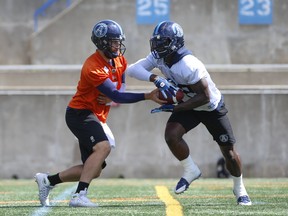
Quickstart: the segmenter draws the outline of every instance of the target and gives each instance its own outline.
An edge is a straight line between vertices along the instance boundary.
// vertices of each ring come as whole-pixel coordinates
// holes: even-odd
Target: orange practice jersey
[[[101,122],[105,123],[110,109],[110,105],[102,105],[97,102],[97,97],[99,96],[100,92],[96,87],[101,84],[108,78],[113,82],[118,90],[121,88],[122,80],[122,76],[125,71],[127,67],[127,62],[124,56],[114,58],[115,67],[111,66],[108,62],[105,61],[97,50],[95,53],[88,57],[83,65],[81,72],[80,81],[78,82],[77,91],[70,102],[68,106],[72,108],[79,109],[87,109],[92,111],[98,118]]]

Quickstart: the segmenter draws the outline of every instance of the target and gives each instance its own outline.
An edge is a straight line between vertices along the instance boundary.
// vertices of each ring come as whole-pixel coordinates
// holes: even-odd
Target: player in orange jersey
[[[123,55],[126,49],[123,43],[125,37],[119,24],[111,20],[102,20],[94,26],[91,39],[97,48],[96,52],[87,58],[82,68],[80,80],[77,87],[77,91],[68,105],[66,112],[66,122],[69,128],[78,139],[83,164],[77,165],[67,169],[54,175],[49,175],[45,173],[37,173],[35,177],[38,186],[40,203],[44,206],[49,206],[49,192],[53,189],[55,185],[64,182],[79,181],[78,186],[70,201],[69,206],[76,207],[97,207],[97,204],[91,202],[87,197],[87,190],[92,179],[99,177],[102,169],[106,166],[105,161],[115,143],[113,135],[106,122],[110,107],[111,100],[117,103],[133,103],[144,100],[152,100],[160,104],[164,102],[157,97],[158,93],[158,89],[148,93],[127,93],[123,92],[125,88],[125,71],[127,67],[127,62]]]

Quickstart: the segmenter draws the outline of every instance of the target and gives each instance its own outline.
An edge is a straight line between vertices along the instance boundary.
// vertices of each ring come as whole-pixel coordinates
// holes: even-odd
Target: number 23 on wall
[[[273,0],[238,0],[238,12],[239,24],[252,24],[250,25],[257,24],[270,24],[272,23],[273,11]]]

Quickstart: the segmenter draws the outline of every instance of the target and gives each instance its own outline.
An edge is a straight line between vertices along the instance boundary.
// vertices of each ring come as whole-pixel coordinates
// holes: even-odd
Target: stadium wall
[[[73,165],[80,163],[77,141],[67,127],[64,119],[65,109],[74,91],[79,78],[80,65],[53,65],[40,66],[0,66],[0,163],[0,178],[31,178],[35,172],[48,172],[53,173]],[[211,75],[224,95],[226,104],[237,141],[236,148],[242,156],[244,177],[288,177],[288,135],[287,131],[288,125],[288,99],[287,95],[288,91],[288,65],[206,65]],[[108,165],[103,172],[103,177],[150,178],[177,178],[182,174],[181,166],[168,150],[163,137],[164,129],[169,113],[150,114],[150,110],[158,105],[151,102],[138,102],[140,103],[112,107],[108,123],[114,134],[117,145],[107,160]],[[216,164],[221,155],[219,148],[205,128],[201,125],[184,136],[189,144],[193,158],[203,171],[203,177],[216,177]],[[153,84],[127,78],[128,91],[147,91],[154,88]]]
[[[81,64],[88,55],[94,51],[94,46],[90,40],[91,30],[96,22],[103,19],[114,19],[122,25],[127,39],[125,43],[127,47],[126,56],[129,62],[135,62],[138,58],[146,56],[149,51],[149,39],[155,25],[136,25],[136,0],[73,0],[72,6],[52,17],[61,5],[57,5],[46,11],[46,15],[39,17],[39,31],[34,33],[33,12],[46,0],[0,0],[0,39],[1,43],[0,58],[0,64]],[[288,6],[288,0],[274,0],[273,21],[272,25],[238,25],[238,0],[171,0],[171,11],[170,19],[176,21],[184,28],[186,44],[205,64],[288,64],[288,30],[287,26],[288,18],[287,10]],[[59,0],[63,5],[64,0]]]

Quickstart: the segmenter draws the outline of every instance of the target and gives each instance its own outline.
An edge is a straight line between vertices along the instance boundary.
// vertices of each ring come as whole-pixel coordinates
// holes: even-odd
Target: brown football
[[[175,104],[181,102],[184,96],[184,92],[180,89],[176,90],[178,91],[174,91],[176,96],[168,95],[167,94],[167,98],[164,97],[160,91],[159,93],[159,99],[163,100],[167,102],[166,104]]]

